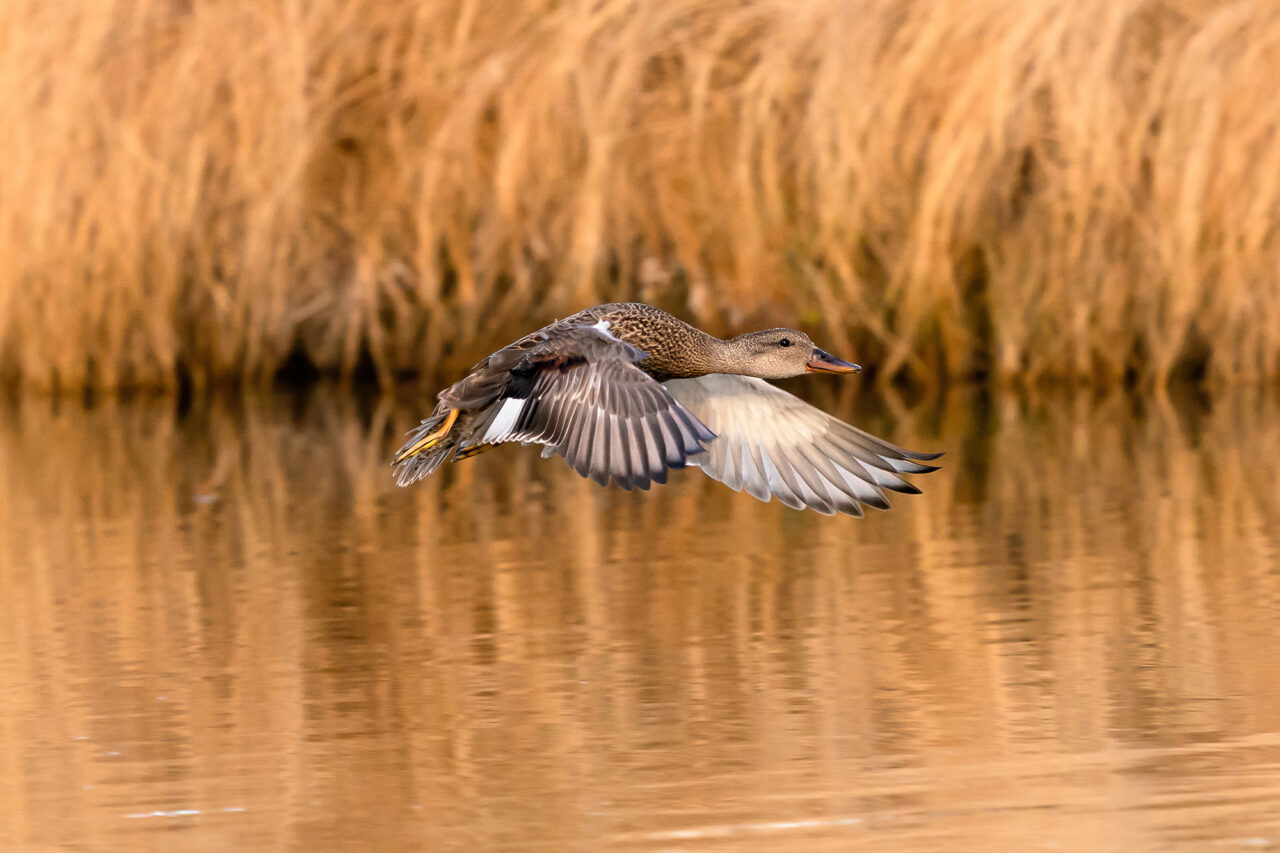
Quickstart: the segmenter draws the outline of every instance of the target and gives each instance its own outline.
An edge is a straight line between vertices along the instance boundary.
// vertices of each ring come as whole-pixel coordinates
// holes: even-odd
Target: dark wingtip
[[[875,497],[860,497],[859,499],[862,504],[881,510],[888,511],[891,507],[889,501],[882,494]]]
[[[846,502],[837,505],[838,511],[849,516],[859,518],[865,517],[860,503],[855,498]]]
[[[928,465],[919,463],[912,460],[902,459],[898,460],[893,460],[890,464],[895,474],[925,474],[940,470],[939,466]]]
[[[945,451],[930,454],[907,451],[903,451],[904,455],[911,459],[921,461],[930,461],[942,457],[945,453]]]

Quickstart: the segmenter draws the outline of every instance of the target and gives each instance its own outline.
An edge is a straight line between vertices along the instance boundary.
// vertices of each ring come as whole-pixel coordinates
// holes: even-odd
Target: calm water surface
[[[917,480],[926,490],[862,521],[800,513],[735,494],[691,471],[649,494],[600,489],[533,451],[510,448],[472,460],[409,491],[394,488],[387,461],[416,408],[388,402],[358,405],[338,395],[246,400],[174,416],[171,403],[102,404],[90,410],[29,399],[0,409],[0,847],[17,850],[1117,850],[1246,850],[1280,845],[1280,411],[1274,394],[1240,392],[1205,403],[1078,398],[1033,402],[959,394],[917,402],[831,397],[822,404],[915,449],[949,449],[944,471]]]

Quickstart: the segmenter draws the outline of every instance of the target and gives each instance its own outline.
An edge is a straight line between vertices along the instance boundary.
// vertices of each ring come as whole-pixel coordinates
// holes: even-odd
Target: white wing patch
[[[619,339],[612,334],[609,330],[611,326],[611,322],[606,319],[601,319],[595,325],[589,326],[611,340],[618,341]]]
[[[501,407],[482,438],[480,443],[498,443],[512,432],[518,422],[519,417],[525,406],[526,399],[510,398],[504,400]]]

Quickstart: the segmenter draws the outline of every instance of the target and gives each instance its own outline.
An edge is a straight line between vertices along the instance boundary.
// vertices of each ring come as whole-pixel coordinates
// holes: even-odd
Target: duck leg
[[[426,451],[437,444],[449,433],[460,413],[460,409],[450,409],[440,427],[423,437],[412,445],[401,450],[394,459],[397,463]]]
[[[492,449],[497,445],[491,444],[475,444],[459,449],[454,456],[454,461],[466,459],[487,451]]]

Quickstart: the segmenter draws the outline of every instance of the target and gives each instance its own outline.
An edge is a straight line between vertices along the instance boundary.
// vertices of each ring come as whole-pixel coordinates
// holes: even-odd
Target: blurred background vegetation
[[[1280,5],[1264,0],[671,0],[666,2],[519,0],[221,0],[6,0],[0,21],[0,374],[29,388],[78,389],[268,380],[282,371],[396,377],[457,369],[518,333],[600,300],[649,300],[721,334],[762,325],[803,324],[831,350],[874,367],[880,380],[983,376],[1032,383],[1072,378],[1103,385],[1187,378],[1212,382],[1280,376],[1280,106]]]

